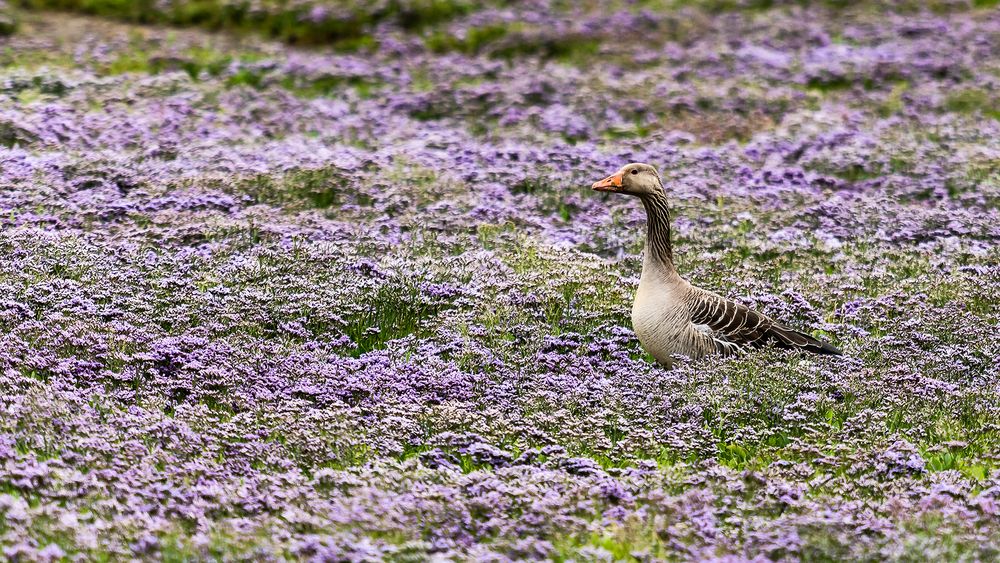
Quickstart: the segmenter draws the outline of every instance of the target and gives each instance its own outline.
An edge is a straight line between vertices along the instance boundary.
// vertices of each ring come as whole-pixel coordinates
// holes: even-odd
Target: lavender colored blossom
[[[385,560],[992,560],[1000,556],[1000,340],[1000,174],[997,18],[973,2],[802,3],[567,3],[375,2],[155,2],[141,17],[109,2],[100,16],[187,27],[146,26],[44,11],[46,0],[0,3],[0,544],[3,559],[30,561],[110,559]],[[677,261],[684,276],[844,348],[843,358],[805,357],[769,349],[660,369],[642,352],[629,325],[631,302],[641,268],[644,212],[636,202],[594,194],[586,186],[628,160],[657,165],[670,197]],[[239,35],[198,28],[239,28]]]

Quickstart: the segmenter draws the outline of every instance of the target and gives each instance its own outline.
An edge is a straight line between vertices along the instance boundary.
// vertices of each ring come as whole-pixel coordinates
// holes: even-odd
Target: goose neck
[[[647,215],[647,237],[645,247],[645,260],[650,261],[655,265],[670,271],[674,271],[674,264],[671,241],[671,233],[669,209],[665,194],[658,193],[642,196],[641,199]]]

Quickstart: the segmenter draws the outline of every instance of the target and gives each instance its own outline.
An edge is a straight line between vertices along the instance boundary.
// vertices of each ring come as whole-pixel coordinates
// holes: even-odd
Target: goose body
[[[631,315],[633,329],[644,349],[663,365],[669,367],[675,354],[696,358],[715,353],[732,354],[748,348],[770,345],[822,354],[841,354],[838,349],[813,337],[785,326],[762,314],[717,294],[697,287],[681,277],[674,266],[670,234],[669,212],[666,195],[655,168],[646,164],[632,163],[626,165],[613,175],[594,183],[592,189],[638,196],[647,212],[647,237],[644,252],[643,267]]]

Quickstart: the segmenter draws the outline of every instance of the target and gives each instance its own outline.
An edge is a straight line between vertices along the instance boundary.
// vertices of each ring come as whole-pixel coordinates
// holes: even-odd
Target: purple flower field
[[[475,2],[452,0],[241,2],[236,0],[139,2],[148,11],[122,13],[114,0],[0,1],[0,559],[14,561],[227,560],[406,561],[445,560],[990,561],[1000,556],[1000,8],[991,0],[824,2],[651,0]],[[628,317],[641,266],[645,215],[637,200],[592,192],[589,185],[631,160],[657,165],[672,205],[676,263],[686,278],[838,345],[845,356],[807,356],[769,349],[659,368],[639,347]]]

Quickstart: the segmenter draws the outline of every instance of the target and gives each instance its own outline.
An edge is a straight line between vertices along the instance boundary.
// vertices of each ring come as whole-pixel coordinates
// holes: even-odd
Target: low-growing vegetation
[[[664,560],[991,560],[1000,557],[1000,338],[1000,123],[995,99],[1000,31],[990,3],[698,2],[277,2],[20,0],[16,30],[2,31],[9,6],[0,6],[0,94],[0,559],[11,560]],[[642,263],[643,211],[637,201],[594,193],[587,186],[629,160],[656,164],[670,196],[676,256],[684,276],[842,347],[844,357],[803,356],[770,349],[659,368],[636,343],[629,312]],[[650,41],[623,41],[622,28]]]

